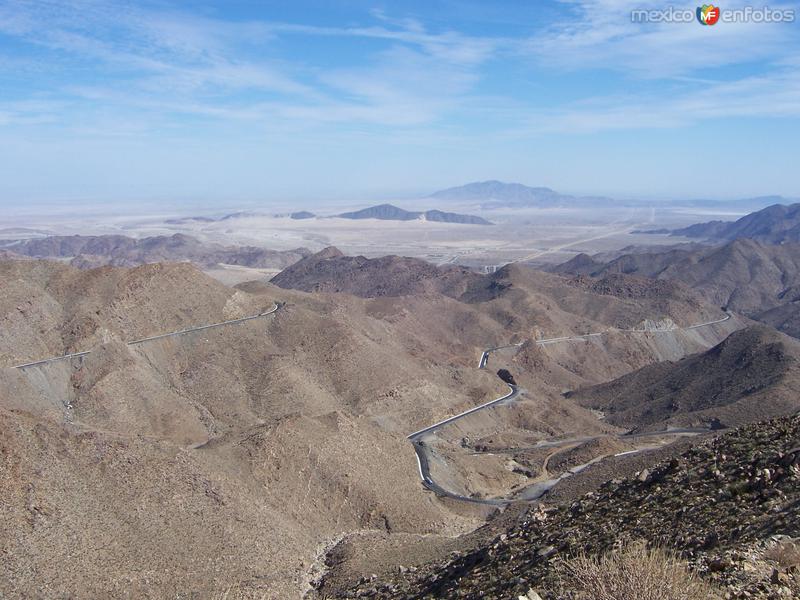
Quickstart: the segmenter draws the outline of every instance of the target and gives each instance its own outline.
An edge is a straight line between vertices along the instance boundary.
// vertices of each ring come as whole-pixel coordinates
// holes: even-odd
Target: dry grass
[[[800,570],[800,539],[784,539],[768,549],[764,554],[765,559],[775,562],[782,571]]]
[[[665,550],[658,548],[649,548],[643,543],[636,543],[598,557],[580,556],[562,563],[561,587],[583,599],[600,600],[707,600],[720,598],[719,593],[689,570],[687,564]]]
[[[222,591],[215,594],[213,598],[216,600],[267,600],[268,598],[267,594],[246,590],[241,587],[240,584],[233,584]]]

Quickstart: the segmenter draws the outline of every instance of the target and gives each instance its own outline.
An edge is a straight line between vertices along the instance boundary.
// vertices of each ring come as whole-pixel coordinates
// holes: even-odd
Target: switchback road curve
[[[407,438],[413,446],[418,464],[419,473],[423,486],[432,491],[438,495],[472,503],[501,506],[520,500],[512,498],[473,498],[445,489],[432,478],[430,470],[430,451],[424,439],[441,428],[474,413],[505,403],[510,403],[523,392],[515,385],[507,384],[509,392],[503,396],[467,410],[410,434]],[[613,332],[634,333],[662,333],[692,330],[724,322],[730,319],[732,315],[726,310],[723,318],[683,327],[676,327],[669,329],[615,329],[579,335],[533,340],[536,344],[541,346],[572,341],[583,341]],[[524,342],[489,348],[483,351],[479,360],[478,369],[486,368],[489,356],[492,352],[503,349],[522,346]],[[700,433],[706,430],[685,429],[672,431],[656,432],[660,435],[675,435],[691,433]],[[622,439],[629,439],[633,436],[622,435]],[[570,475],[569,471],[561,477]],[[588,441],[596,438],[584,438]]]

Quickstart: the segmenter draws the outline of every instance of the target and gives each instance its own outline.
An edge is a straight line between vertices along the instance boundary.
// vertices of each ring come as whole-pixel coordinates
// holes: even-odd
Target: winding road
[[[533,501],[539,498],[559,480],[576,473],[589,464],[576,467],[554,479],[536,484],[532,487],[540,486],[536,494],[521,498],[476,498],[462,495],[444,488],[432,478],[430,470],[430,458],[431,452],[425,438],[431,435],[441,428],[476,412],[502,404],[511,402],[523,392],[517,385],[506,384],[510,391],[505,395],[462,412],[419,430],[407,436],[414,449],[418,465],[419,473],[423,486],[432,491],[438,495],[468,502],[489,505],[502,506],[521,500]],[[730,319],[732,315],[726,310],[723,318],[684,327],[676,327],[668,329],[615,329],[579,335],[533,340],[539,346],[571,341],[583,341],[613,332],[636,333],[665,333],[681,330],[686,331],[721,323]],[[687,428],[633,435],[625,434],[618,437],[623,440],[648,435],[677,435],[696,434],[710,431],[706,429],[693,429]],[[490,353],[498,350],[522,346],[524,342],[489,348],[483,351],[479,360],[478,369],[486,369]],[[537,447],[555,446],[572,442],[585,442],[598,438],[592,437],[569,440],[543,441]],[[623,453],[632,454],[640,450]],[[598,457],[594,462],[604,457]],[[507,448],[506,452],[513,451]]]
[[[209,324],[166,333],[127,342],[127,346],[133,346],[156,340],[183,335],[199,331],[231,325],[240,323],[264,317],[274,313],[281,307],[276,302],[271,309],[255,315]],[[85,351],[61,355],[13,366],[10,368],[22,369],[85,356],[93,351]]]

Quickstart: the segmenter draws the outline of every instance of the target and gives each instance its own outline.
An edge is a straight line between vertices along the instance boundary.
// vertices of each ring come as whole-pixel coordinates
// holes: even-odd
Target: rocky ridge
[[[5,250],[24,256],[36,258],[70,258],[72,266],[84,269],[107,265],[116,266],[134,266],[165,261],[179,262],[187,261],[202,267],[225,264],[257,268],[284,268],[309,255],[309,251],[303,248],[287,251],[278,251],[252,246],[228,246],[206,242],[184,234],[175,234],[168,236],[155,236],[138,239],[120,235],[80,236],[54,236],[15,241],[4,246]]]

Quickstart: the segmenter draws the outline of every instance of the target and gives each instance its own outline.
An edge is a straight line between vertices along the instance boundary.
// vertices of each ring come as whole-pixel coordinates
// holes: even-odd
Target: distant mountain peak
[[[355,211],[348,212],[337,215],[341,218],[354,219],[368,219],[370,218],[382,220],[396,220],[405,221],[418,219],[421,213],[417,212],[408,211],[387,203],[382,204]]]
[[[309,257],[310,259],[314,259],[321,260],[341,257],[345,255],[338,249],[334,246],[329,246]]]
[[[483,208],[537,208],[561,206],[606,203],[611,202],[609,198],[593,197],[578,197],[561,194],[548,187],[532,187],[517,183],[508,183],[495,180],[487,180],[444,189],[433,193],[428,197],[443,200],[465,202],[480,202]]]

